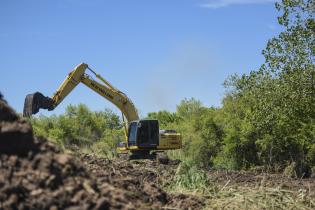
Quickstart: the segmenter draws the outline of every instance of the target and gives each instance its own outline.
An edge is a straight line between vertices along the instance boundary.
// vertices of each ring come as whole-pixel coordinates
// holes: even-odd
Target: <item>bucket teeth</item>
[[[39,109],[45,109],[52,110],[53,108],[54,103],[52,99],[50,97],[46,97],[42,94],[40,92],[36,92],[32,94],[28,94],[25,99],[23,114],[24,117],[29,117],[34,114],[38,113]]]

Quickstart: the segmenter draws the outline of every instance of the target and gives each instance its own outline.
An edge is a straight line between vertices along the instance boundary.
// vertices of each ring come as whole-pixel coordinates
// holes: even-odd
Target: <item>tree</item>
[[[251,163],[256,163],[273,166],[278,164],[283,165],[288,164],[288,162],[297,162],[302,169],[306,161],[311,147],[315,142],[314,126],[315,120],[315,80],[314,82],[315,74],[314,56],[315,50],[315,28],[314,19],[315,9],[313,0],[283,0],[282,3],[276,3],[276,7],[281,13],[278,19],[280,25],[284,26],[285,30],[278,36],[268,41],[266,48],[263,52],[266,60],[258,71],[252,71],[249,75],[235,76],[231,77],[226,83],[232,88],[225,98],[225,102],[233,103],[232,108],[225,103],[223,108],[227,114],[225,118],[230,119],[227,123],[226,134],[224,148],[227,152],[232,154],[239,145],[243,145],[244,140],[250,143],[257,151],[258,161],[254,158]],[[236,155],[233,159],[238,161],[239,157]],[[232,148],[231,152],[228,151]]]

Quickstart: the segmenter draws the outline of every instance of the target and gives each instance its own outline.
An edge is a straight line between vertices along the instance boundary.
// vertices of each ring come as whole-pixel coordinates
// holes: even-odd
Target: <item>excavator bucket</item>
[[[54,108],[54,104],[53,100],[49,97],[45,97],[44,95],[39,92],[36,92],[32,94],[28,94],[25,99],[23,114],[24,117],[29,117],[34,114],[38,113],[39,109],[46,109],[51,110]]]

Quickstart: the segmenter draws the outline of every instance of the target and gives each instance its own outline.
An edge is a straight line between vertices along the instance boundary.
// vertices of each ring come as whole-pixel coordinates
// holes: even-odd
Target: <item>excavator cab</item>
[[[159,124],[157,120],[136,120],[138,121],[133,121],[129,124],[127,140],[126,142],[120,142],[117,147],[117,150],[118,154],[126,154],[130,151],[133,157],[134,158],[142,158],[148,156],[149,156],[150,150],[155,150],[159,144]]]
[[[128,134],[128,147],[131,148],[135,147],[138,149],[145,149],[156,148],[159,143],[159,125],[157,120],[137,120],[139,121],[134,121],[130,123]]]
[[[126,142],[120,142],[117,147],[118,156],[123,157],[129,153],[130,153],[129,159],[155,158],[149,152],[158,148],[160,135],[159,129],[159,125],[158,120],[153,120],[145,119],[141,120],[133,121],[129,124],[127,140]]]

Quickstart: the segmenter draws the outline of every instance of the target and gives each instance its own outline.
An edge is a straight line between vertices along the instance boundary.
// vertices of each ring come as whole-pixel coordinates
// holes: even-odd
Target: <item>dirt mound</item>
[[[2,95],[0,95],[0,153],[10,154],[25,155],[30,151],[34,149],[34,143],[33,138],[32,129],[29,123],[22,119],[19,119],[14,110],[7,105],[6,101],[3,100]]]
[[[85,155],[78,158],[60,152],[58,148],[43,138],[37,137],[33,137],[32,128],[28,122],[19,118],[15,112],[10,108],[0,95],[0,209],[104,209],[159,209],[173,207],[184,209],[200,209],[203,205],[203,201],[192,196],[183,198],[184,195],[169,195],[157,186],[159,178],[159,174],[155,171],[152,164],[152,169],[141,170],[141,164],[137,167],[133,164],[126,161],[110,160],[99,158],[89,155]],[[183,199],[187,199],[187,201],[176,202]]]

